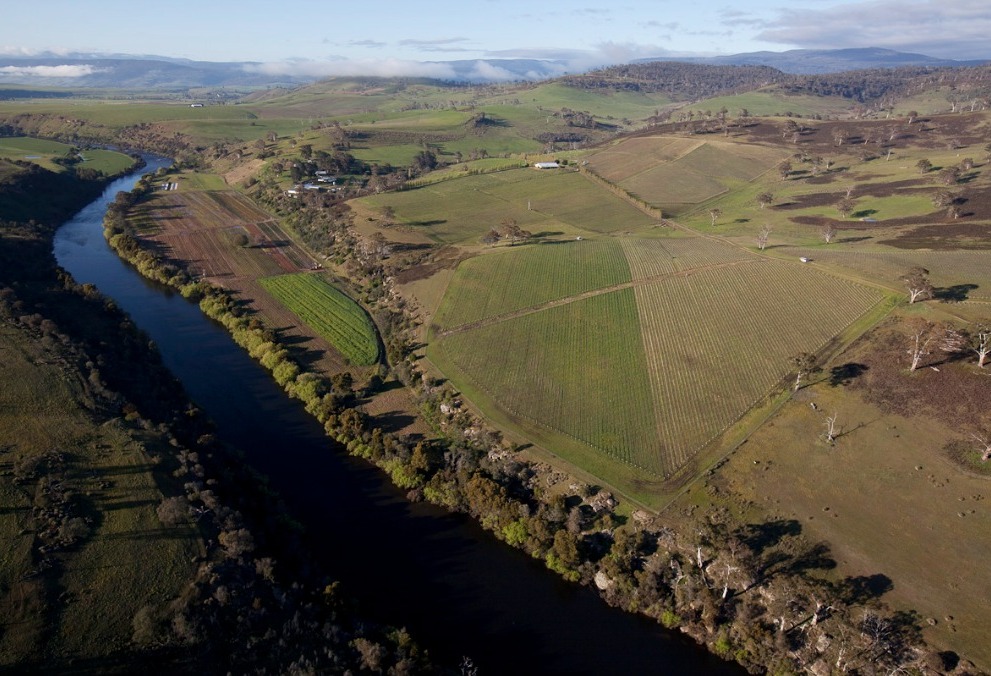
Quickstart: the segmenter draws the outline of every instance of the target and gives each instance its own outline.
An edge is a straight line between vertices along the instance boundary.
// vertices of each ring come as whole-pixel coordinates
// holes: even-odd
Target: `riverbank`
[[[211,425],[192,405],[148,338],[115,303],[90,284],[78,284],[55,264],[53,246],[56,224],[100,191],[84,185],[57,211],[40,199],[46,190],[15,191],[25,209],[38,202],[38,221],[0,223],[0,350],[3,354],[0,393],[0,531],[9,552],[0,568],[1,665],[21,671],[67,671],[94,669],[107,674],[168,667],[175,673],[214,673],[264,664],[280,672],[299,662],[357,669],[364,663],[363,646],[384,665],[424,666],[423,656],[409,639],[353,617],[340,594],[313,583],[305,556],[295,556],[295,535],[290,529],[258,529],[265,519],[286,521],[284,512],[253,475],[216,440]],[[99,186],[104,194],[77,215],[76,221],[96,213],[97,223],[116,190],[131,188],[120,180]],[[208,507],[198,513],[190,510],[189,494]],[[47,174],[28,171],[33,186]]]

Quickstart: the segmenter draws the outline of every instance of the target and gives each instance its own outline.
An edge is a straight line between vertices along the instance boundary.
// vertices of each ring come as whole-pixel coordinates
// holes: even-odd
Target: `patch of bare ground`
[[[431,256],[424,262],[402,270],[394,274],[394,281],[400,285],[407,284],[411,282],[428,278],[442,270],[455,268],[463,261],[470,257],[465,252],[454,247],[444,247]]]

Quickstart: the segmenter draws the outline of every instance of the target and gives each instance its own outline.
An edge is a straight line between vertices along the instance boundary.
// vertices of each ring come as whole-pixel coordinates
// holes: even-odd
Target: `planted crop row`
[[[775,262],[703,271],[690,277],[677,277],[637,288],[637,297],[660,438],[668,453],[668,470],[675,470],[710,440],[747,411],[791,370],[790,358],[802,351],[814,351],[881,299],[879,292],[807,268]]]
[[[807,256],[824,263],[845,267],[867,278],[895,287],[901,288],[900,278],[912,267],[919,266],[929,269],[932,282],[939,290],[956,286],[970,299],[991,299],[991,268],[986,251],[853,251],[841,249],[831,250],[794,247],[787,249],[796,256]]]
[[[476,257],[463,262],[457,270],[434,321],[441,327],[450,328],[530,307],[546,302],[629,281],[630,271],[619,243],[614,239],[573,241],[554,245],[508,248],[505,252]]]
[[[266,290],[282,304],[298,315],[300,319],[328,341],[350,362],[359,365],[371,365],[378,359],[378,341],[372,322],[362,308],[358,304],[316,275],[302,273],[263,278],[258,280]]]
[[[646,363],[636,317],[636,303],[632,289],[624,289],[446,337],[432,345],[462,372],[449,374],[455,381],[465,376],[498,406],[519,419],[572,438],[618,460],[656,473],[651,459],[657,456],[654,414],[645,369]]]
[[[701,237],[672,237],[652,239],[630,238],[622,241],[633,279],[643,279],[670,273],[691,270],[696,268],[739,261],[755,260],[752,254],[739,248],[720,242]]]

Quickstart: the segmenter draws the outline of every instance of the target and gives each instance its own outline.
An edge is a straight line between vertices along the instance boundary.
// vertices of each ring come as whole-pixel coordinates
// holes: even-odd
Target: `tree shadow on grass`
[[[834,387],[847,385],[867,371],[869,366],[859,363],[850,362],[830,368],[829,382],[830,386]]]
[[[861,605],[880,598],[894,588],[892,580],[882,573],[865,576],[849,576],[837,583],[837,590],[842,601],[849,605]]]
[[[955,286],[935,288],[933,291],[933,298],[948,303],[966,301],[969,297],[970,292],[980,287],[975,284],[960,284]]]

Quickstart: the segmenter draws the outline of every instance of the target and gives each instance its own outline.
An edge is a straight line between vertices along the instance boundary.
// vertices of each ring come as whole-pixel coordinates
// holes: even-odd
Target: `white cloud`
[[[105,71],[107,69],[98,69],[91,65],[72,65],[47,66],[43,65],[33,66],[6,66],[0,67],[0,74],[15,77],[73,78],[82,77]]]
[[[820,10],[804,9],[798,10],[786,9],[756,38],[765,41],[816,49],[864,47],[879,47],[956,59],[991,59],[991,5],[985,0],[872,0],[868,2],[841,5]]]
[[[329,61],[297,60],[245,65],[245,72],[259,73],[272,76],[292,76],[310,78],[341,76],[417,77],[422,77],[442,79],[452,79],[455,75],[454,69],[445,63],[431,63],[394,59],[341,59]]]

